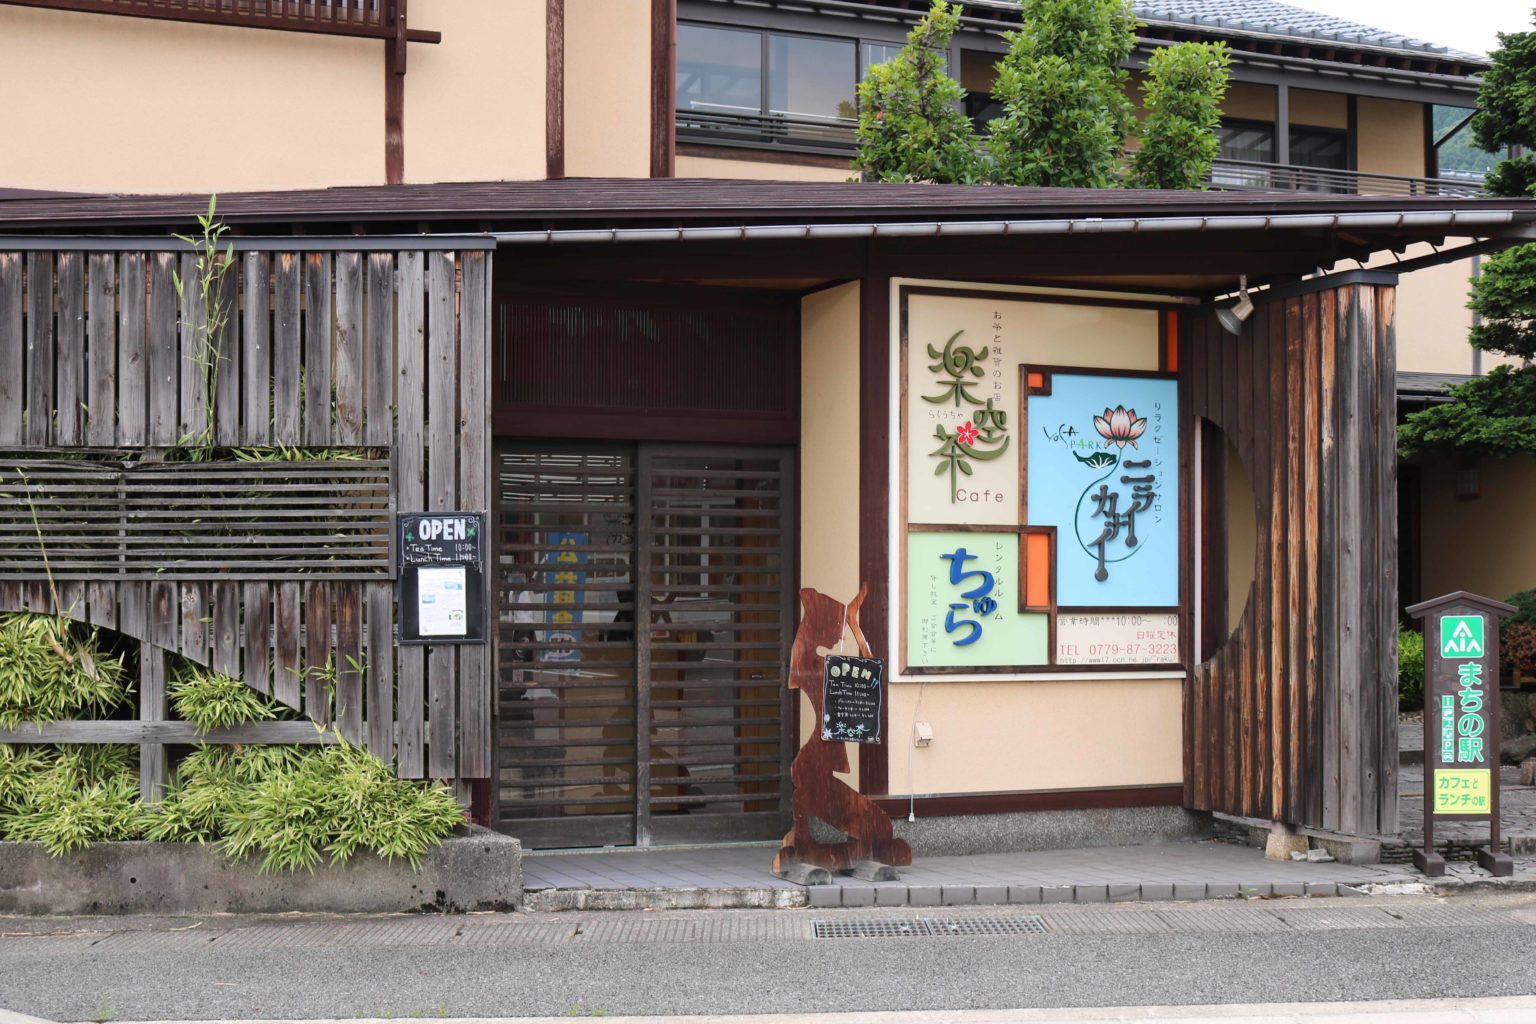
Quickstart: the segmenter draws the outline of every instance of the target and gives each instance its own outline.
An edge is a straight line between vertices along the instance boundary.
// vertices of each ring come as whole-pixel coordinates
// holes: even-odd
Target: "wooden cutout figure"
[[[859,625],[859,610],[869,591],[866,583],[848,607],[809,587],[799,591],[804,613],[792,647],[789,685],[809,696],[817,724],[791,764],[794,827],[786,836],[773,864],[775,873],[782,874],[789,865],[797,863],[813,865],[833,871],[849,870],[861,862],[874,861],[898,867],[911,864],[910,845],[894,836],[890,817],[874,803],[832,774],[850,770],[845,743],[822,740],[819,724],[824,710],[825,658],[817,649],[835,650],[841,642],[846,621],[864,658],[873,656]],[[820,843],[811,836],[810,820],[814,817],[848,835],[848,843]]]

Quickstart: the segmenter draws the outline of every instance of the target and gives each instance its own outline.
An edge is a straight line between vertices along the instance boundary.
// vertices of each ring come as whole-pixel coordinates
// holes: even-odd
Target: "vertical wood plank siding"
[[[1212,316],[1190,317],[1180,353],[1189,412],[1200,429],[1204,550],[1220,546],[1226,487],[1220,436],[1201,421],[1220,427],[1239,454],[1255,490],[1256,554],[1254,581],[1235,629],[1227,637],[1224,552],[1206,554],[1201,573],[1208,605],[1201,608],[1205,660],[1193,667],[1184,718],[1191,730],[1185,801],[1194,808],[1349,832],[1391,834],[1396,831],[1396,655],[1394,630],[1396,595],[1393,287],[1368,281],[1277,299],[1260,307],[1237,339],[1223,331]]]
[[[13,461],[40,465],[73,451],[171,448],[209,427],[220,446],[365,446],[391,466],[391,505],[399,512],[490,508],[489,350],[491,259],[489,251],[306,252],[301,239],[289,250],[243,252],[227,272],[222,295],[229,320],[217,339],[217,377],[211,383],[201,368],[197,329],[205,317],[193,254],[149,250],[114,254],[40,250],[0,253],[0,454]],[[69,615],[140,639],[150,659],[172,652],[232,675],[318,722],[336,722],[344,736],[396,762],[402,777],[486,778],[492,766],[491,656],[488,648],[396,648],[394,582],[388,574],[334,580],[312,566],[297,574],[278,561],[259,578],[205,571],[202,579],[81,578],[59,581],[59,601]],[[48,582],[0,562],[0,612],[54,609]],[[248,463],[253,482],[283,463]]]

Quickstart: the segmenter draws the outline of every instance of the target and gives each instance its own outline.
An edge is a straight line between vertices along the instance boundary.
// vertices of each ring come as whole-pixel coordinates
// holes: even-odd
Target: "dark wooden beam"
[[[858,524],[858,562],[860,582],[869,584],[869,595],[861,608],[862,627],[876,657],[885,659],[888,666],[897,664],[896,652],[888,650],[889,495],[890,329],[890,277],[869,258],[860,291],[859,417],[860,425],[858,474],[860,493]],[[882,702],[880,729],[884,744],[859,744],[859,790],[868,795],[888,793],[890,732],[888,702]]]
[[[564,24],[565,0],[546,0],[546,177],[552,179],[564,178],[565,174],[564,58]]]
[[[293,16],[280,13],[285,4],[279,4],[276,11],[236,10],[217,0],[186,0],[173,7],[141,0],[0,0],[0,4],[84,13],[132,17],[249,28],[392,40],[396,35],[395,28],[381,19],[369,18],[358,12],[355,19],[343,20],[341,13],[351,9],[338,5],[333,16]],[[441,32],[424,30],[407,30],[406,42],[434,44],[441,43]]]
[[[404,130],[405,76],[407,64],[407,0],[386,0],[386,12],[395,36],[385,47],[385,163],[387,184],[401,184],[404,179]]]
[[[654,179],[675,177],[675,103],[676,31],[677,13],[676,0],[652,0],[651,62],[652,72],[651,91],[650,174]]]

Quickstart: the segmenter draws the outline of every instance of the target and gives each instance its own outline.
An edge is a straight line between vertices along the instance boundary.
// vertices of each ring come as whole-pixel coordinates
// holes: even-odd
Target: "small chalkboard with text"
[[[883,660],[871,658],[835,655],[825,657],[824,702],[822,721],[822,736],[824,740],[877,744],[881,742],[880,731],[881,711],[884,689]]]
[[[439,513],[399,513],[396,518],[396,546],[398,617],[398,642],[403,645],[482,644],[487,642],[487,590],[485,570],[485,513],[470,512],[443,512]]]

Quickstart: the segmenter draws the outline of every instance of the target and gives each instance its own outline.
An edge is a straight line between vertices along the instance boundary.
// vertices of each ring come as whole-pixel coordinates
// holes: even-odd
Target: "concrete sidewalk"
[[[1375,1002],[1123,1007],[1119,1008],[914,1011],[765,1015],[607,1016],[610,1024],[705,1024],[715,1021],[731,1024],[1081,1024],[1155,1021],[1161,1024],[1432,1024],[1527,1024],[1536,1019],[1536,996],[1459,1000],[1398,1000]],[[523,1018],[442,1018],[444,1024],[556,1024],[572,1019],[569,1015],[558,1017]],[[420,1018],[365,1018],[361,1020],[271,1022],[265,1024],[408,1024]],[[5,1012],[0,1012],[0,1024],[30,1024],[30,1018],[7,1021]]]
[[[1227,843],[1209,841],[1049,851],[919,858],[894,882],[871,882],[836,875],[833,884],[805,887],[774,877],[769,870],[777,843],[704,848],[527,854],[523,860],[527,906],[532,910],[920,906],[1158,900],[1282,896],[1339,896],[1364,888],[1418,882],[1410,866],[1267,861],[1260,850]],[[1536,862],[1521,867],[1536,873]]]

